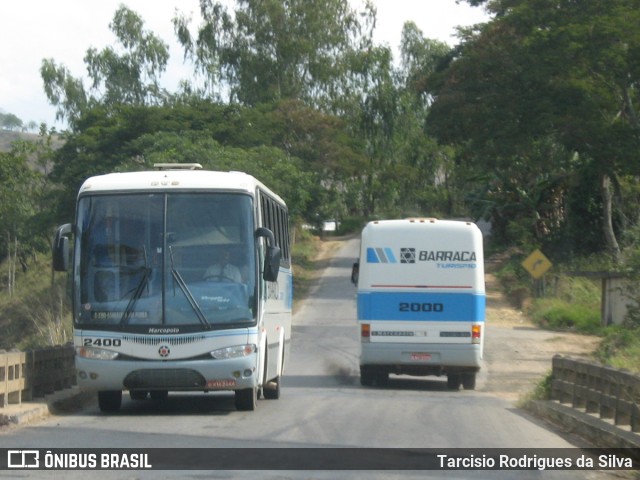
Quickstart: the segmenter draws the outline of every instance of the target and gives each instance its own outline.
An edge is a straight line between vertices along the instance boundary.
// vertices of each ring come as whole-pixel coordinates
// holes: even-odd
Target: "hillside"
[[[10,151],[13,143],[18,140],[24,140],[35,141],[39,138],[37,134],[5,130],[0,129],[0,152],[6,152]]]
[[[40,137],[37,133],[21,132],[0,129],[0,152],[10,152],[13,143],[19,140],[24,140],[34,142],[38,141]],[[56,136],[53,142],[54,149],[60,147],[63,143],[60,137]]]

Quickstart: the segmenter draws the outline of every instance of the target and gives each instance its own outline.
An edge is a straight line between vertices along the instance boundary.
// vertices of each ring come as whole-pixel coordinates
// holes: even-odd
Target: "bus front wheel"
[[[243,389],[235,391],[235,405],[238,411],[252,411],[256,409],[257,405],[257,387],[252,387],[254,388]]]
[[[120,409],[122,401],[122,391],[98,391],[98,401],[99,407],[102,412],[108,412],[110,413],[118,411]]]
[[[130,392],[130,398],[133,400],[146,400],[149,392],[144,390],[133,390],[131,391]]]
[[[168,391],[166,390],[153,390],[150,392],[150,396],[152,400],[159,402],[165,401],[168,397]]]

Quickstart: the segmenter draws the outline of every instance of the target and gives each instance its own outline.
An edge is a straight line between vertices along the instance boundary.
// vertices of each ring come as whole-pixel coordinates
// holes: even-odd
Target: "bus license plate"
[[[431,360],[431,354],[427,353],[411,353],[411,357],[410,355],[411,360],[416,361],[427,361]]]
[[[233,379],[221,379],[219,380],[211,380],[207,381],[207,388],[212,389],[218,389],[235,387],[237,382]]]

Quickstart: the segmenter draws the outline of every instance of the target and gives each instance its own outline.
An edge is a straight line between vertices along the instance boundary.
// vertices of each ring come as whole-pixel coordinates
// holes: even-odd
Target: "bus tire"
[[[462,379],[460,374],[448,374],[447,377],[447,388],[450,390],[455,390],[455,391],[459,390],[461,383]]]
[[[120,409],[122,401],[122,391],[118,390],[119,391],[98,391],[98,404],[101,411],[107,413],[111,413],[116,412]]]
[[[389,373],[385,371],[382,371],[377,373],[375,377],[377,386],[381,387],[386,386],[389,384]]]
[[[467,390],[474,390],[476,386],[476,373],[464,373],[466,374],[462,374],[462,384],[464,389]]]
[[[168,397],[168,391],[166,390],[153,390],[150,392],[150,396],[153,401],[165,401]]]
[[[374,383],[376,377],[374,373],[371,368],[364,366],[360,366],[360,381],[361,385],[366,386],[372,386]]]
[[[144,390],[133,390],[129,392],[131,400],[146,400],[149,392]]]
[[[257,405],[257,386],[252,388],[242,389],[235,391],[235,405],[237,410],[242,411],[252,411],[256,409]]]
[[[270,400],[275,400],[280,398],[281,379],[280,375],[274,379],[268,382],[263,388],[263,394],[265,399]]]
[[[265,381],[262,391],[265,399],[272,400],[279,399],[281,392],[281,374],[284,370],[284,348],[282,349],[281,362],[282,362],[280,368],[278,372],[278,376],[270,381]]]

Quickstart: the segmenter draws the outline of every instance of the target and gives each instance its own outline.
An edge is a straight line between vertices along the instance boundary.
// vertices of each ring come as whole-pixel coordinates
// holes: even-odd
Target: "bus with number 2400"
[[[171,391],[192,392],[233,391],[237,410],[255,410],[258,398],[277,399],[280,395],[281,379],[290,349],[292,297],[293,293],[288,213],[285,201],[252,176],[243,173],[204,171],[199,164],[159,164],[154,171],[107,174],[86,179],[78,192],[75,222],[58,227],[53,246],[54,270],[71,272],[72,308],[77,379],[80,389],[96,391],[101,411],[114,412],[121,408],[123,391],[128,391],[132,400],[165,399]]]

